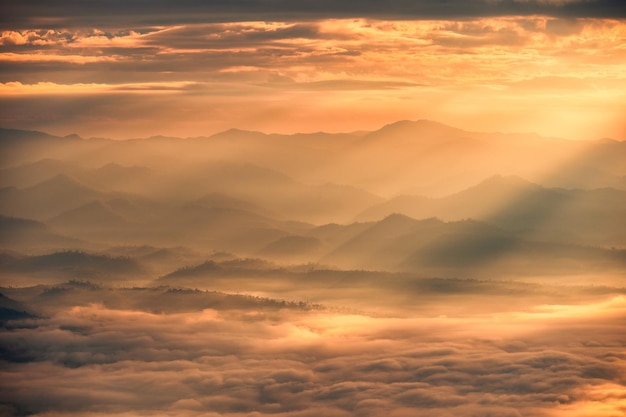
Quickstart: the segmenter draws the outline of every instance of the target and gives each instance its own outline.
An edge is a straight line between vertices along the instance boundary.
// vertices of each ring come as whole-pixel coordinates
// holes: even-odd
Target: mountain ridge
[[[90,141],[106,141],[117,142],[129,140],[144,140],[178,139],[182,140],[197,139],[225,138],[235,135],[244,135],[262,137],[269,137],[274,136],[289,137],[319,135],[335,135],[358,136],[406,129],[411,128],[421,130],[439,130],[447,132],[460,133],[475,135],[531,135],[547,139],[563,139],[551,136],[547,136],[534,132],[510,132],[488,131],[471,131],[456,127],[439,121],[427,119],[420,119],[414,120],[404,119],[386,124],[377,129],[369,131],[357,131],[358,135],[353,131],[337,132],[316,131],[312,132],[282,133],[270,133],[257,130],[240,129],[235,127],[207,135],[181,137],[157,135],[137,138],[131,137],[120,139],[115,139],[100,137],[92,137],[86,138],[74,133],[63,136],[50,134],[42,131],[0,127],[0,142],[8,135],[25,137],[30,136],[42,139],[60,139]],[[626,140],[605,137],[589,139],[587,140],[603,143],[622,143]]]

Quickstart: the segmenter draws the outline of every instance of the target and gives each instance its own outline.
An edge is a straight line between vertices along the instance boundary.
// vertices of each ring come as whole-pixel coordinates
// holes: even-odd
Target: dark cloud
[[[16,62],[6,58],[0,73],[0,81],[9,82],[18,80],[25,83],[35,83],[45,77],[46,81],[66,84],[85,82],[106,83],[163,81],[184,79],[188,81],[227,81],[228,74],[219,71],[242,67],[258,70],[278,71],[287,69],[291,65],[311,66],[348,65],[352,57],[358,57],[362,52],[340,47],[321,51],[313,45],[299,43],[299,39],[308,39],[316,43],[330,38],[335,42],[341,42],[350,36],[338,32],[322,33],[317,25],[251,25],[243,24],[231,25],[215,24],[170,28],[144,37],[118,33],[86,34],[65,34],[70,40],[43,42],[41,36],[31,36],[27,33],[12,32],[3,36],[3,48],[7,54],[15,54]],[[15,44],[14,38],[19,38],[21,43]],[[49,57],[41,61],[41,54]]]
[[[233,127],[285,133],[284,126],[298,126],[297,131],[333,130],[343,131],[359,130],[417,115],[448,121],[466,117],[458,125],[472,126],[483,120],[499,124],[486,130],[524,130],[529,123],[544,134],[567,136],[562,126],[583,137],[583,131],[561,120],[567,112],[582,112],[573,119],[582,124],[607,125],[607,137],[622,135],[616,110],[608,112],[602,108],[606,102],[613,108],[618,88],[604,85],[605,94],[582,95],[573,87],[570,98],[560,94],[548,97],[551,105],[545,103],[542,89],[534,90],[542,97],[542,112],[535,105],[537,98],[508,91],[507,85],[540,75],[619,79],[623,52],[619,41],[621,20],[626,14],[624,2],[604,0],[482,0],[351,2],[267,0],[169,3],[140,1],[82,2],[65,0],[53,4],[30,1],[3,5],[0,82],[11,113],[0,120],[7,127],[60,132],[61,126],[85,136],[170,135],[179,130],[192,137]],[[148,87],[163,94],[157,106],[150,105],[146,87],[118,86],[127,93],[145,96],[119,99],[121,104],[132,100],[132,108],[117,113],[99,84],[155,83],[182,82],[210,86],[193,90],[204,102],[185,100],[170,86]],[[41,105],[59,100],[49,96],[52,91],[76,103],[54,123],[58,107]],[[155,121],[162,110],[170,120],[161,126],[137,117],[154,111]],[[101,98],[102,106],[80,105],[83,99],[75,94]],[[24,99],[37,115],[15,114]],[[521,96],[535,112],[517,111]],[[482,90],[471,102],[466,98],[475,86]],[[416,84],[434,87],[429,92],[413,88]],[[346,114],[340,120],[327,116],[338,112]],[[267,80],[295,80],[291,83],[266,82]],[[386,101],[384,106],[372,105],[375,100]],[[73,91],[68,85],[87,84]],[[258,100],[259,87],[266,98]]]
[[[197,49],[208,48],[227,49],[244,45],[251,47],[257,47],[273,41],[300,39],[317,39],[329,36],[320,33],[317,24],[290,24],[261,26],[257,24],[250,24],[242,23],[237,25],[221,24],[196,25],[173,28],[153,34],[146,39],[146,44],[161,47],[182,49],[187,48]]]
[[[575,17],[626,17],[626,5],[620,0],[571,1],[529,0],[455,0],[443,2],[435,0],[412,2],[397,0],[384,2],[372,1],[351,2],[321,1],[258,0],[254,1],[213,1],[201,3],[189,0],[175,3],[160,1],[105,1],[85,2],[66,0],[52,4],[30,1],[4,4],[2,27],[7,28],[118,26],[168,25],[173,24],[228,21],[265,20],[296,20],[326,18],[346,18],[359,17],[389,19],[423,19],[427,18],[450,19],[485,16],[526,15],[541,14],[545,15]]]

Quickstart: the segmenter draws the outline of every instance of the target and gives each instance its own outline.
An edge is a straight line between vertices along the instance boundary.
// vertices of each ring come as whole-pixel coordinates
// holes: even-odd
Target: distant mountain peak
[[[100,199],[92,201],[81,206],[67,211],[49,220],[51,224],[58,227],[81,228],[106,225],[110,227],[113,226],[124,226],[128,223],[126,219],[113,210],[109,202]]]
[[[75,187],[88,188],[75,179],[63,173],[61,173],[56,175],[51,178],[33,186],[33,187],[48,186],[70,186]]]
[[[415,222],[416,220],[406,215],[399,213],[393,213],[386,216],[383,220],[382,218],[381,222],[393,223],[402,222]]]
[[[79,195],[94,195],[98,192],[73,178],[65,174],[62,173],[25,189],[25,191],[38,193],[43,192],[48,195],[56,194],[60,198],[66,198],[61,196],[74,196],[78,194],[75,193],[81,193]]]
[[[542,188],[536,184],[526,180],[520,176],[514,175],[503,175],[497,174],[487,178],[477,185],[476,187],[488,185],[503,186],[512,186],[530,188]]]
[[[384,218],[376,223],[374,227],[378,228],[382,228],[405,229],[408,231],[412,228],[419,225],[438,224],[444,223],[441,220],[435,217],[419,220],[401,213],[393,213],[388,215]]]
[[[504,199],[509,202],[512,198],[517,198],[528,193],[534,193],[545,189],[541,186],[514,175],[502,176],[504,175],[494,175],[473,186],[444,198],[445,199],[453,199],[450,201],[455,201],[460,198],[463,203],[458,202],[454,204],[466,204],[467,201],[476,201],[475,207],[480,202],[481,204],[488,201],[500,201]]]
[[[5,128],[0,127],[0,142],[14,142],[37,141],[41,140],[46,141],[57,140],[61,139],[74,141],[75,140],[83,140],[81,137],[75,134],[71,134],[63,137],[49,134],[44,132],[38,131],[25,130]]]
[[[211,135],[209,139],[220,139],[243,138],[264,138],[268,136],[267,134],[261,132],[255,131],[246,130],[235,128],[231,128],[231,129]]]
[[[83,140],[83,138],[77,134],[76,133],[72,133],[65,136],[63,136],[63,138],[68,139],[79,140]]]
[[[35,220],[23,218],[1,215],[0,213],[0,229],[3,233],[7,233],[14,230],[29,230],[44,231],[48,229],[47,225],[41,222]]]
[[[407,120],[403,120],[388,124],[382,127],[379,131],[400,130],[406,129],[427,130],[437,130],[446,131],[463,132],[463,130],[438,122],[426,119],[420,119],[415,121]]]
[[[363,137],[364,142],[386,144],[392,141],[398,145],[406,146],[416,144],[429,145],[433,145],[439,142],[443,139],[447,141],[454,138],[460,138],[469,139],[473,134],[469,132],[437,122],[423,119],[415,121],[404,120],[386,125],[379,129],[369,133]]]

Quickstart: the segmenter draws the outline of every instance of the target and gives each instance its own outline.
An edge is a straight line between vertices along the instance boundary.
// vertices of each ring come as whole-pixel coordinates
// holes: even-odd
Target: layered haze
[[[0,48],[0,360],[0,416],[144,416],[223,417],[388,416],[618,417],[626,413],[626,65],[626,11],[622,2],[605,0],[514,0],[346,2],[309,1],[153,2],[24,2],[2,5]]]
[[[59,137],[31,131],[3,130],[0,200],[2,234],[2,332],[3,412],[12,415],[321,415],[581,415],[616,416],[623,412],[626,397],[624,345],[626,245],[626,143],[613,140],[575,141],[530,135],[469,132],[429,120],[395,122],[372,132],[281,135],[237,130],[196,138],[155,137],[123,140]]]

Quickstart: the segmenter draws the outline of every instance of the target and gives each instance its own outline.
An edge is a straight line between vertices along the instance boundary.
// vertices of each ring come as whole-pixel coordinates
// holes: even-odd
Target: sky
[[[532,132],[575,139],[626,138],[626,3],[619,0],[526,0],[326,1],[255,0],[194,2],[136,1],[67,1],[53,2],[20,1],[2,5],[0,48],[0,122],[1,127],[44,131],[55,134],[123,138],[157,135],[206,136],[231,128],[283,133],[373,130],[398,120],[431,119],[468,130],[483,131]]]

